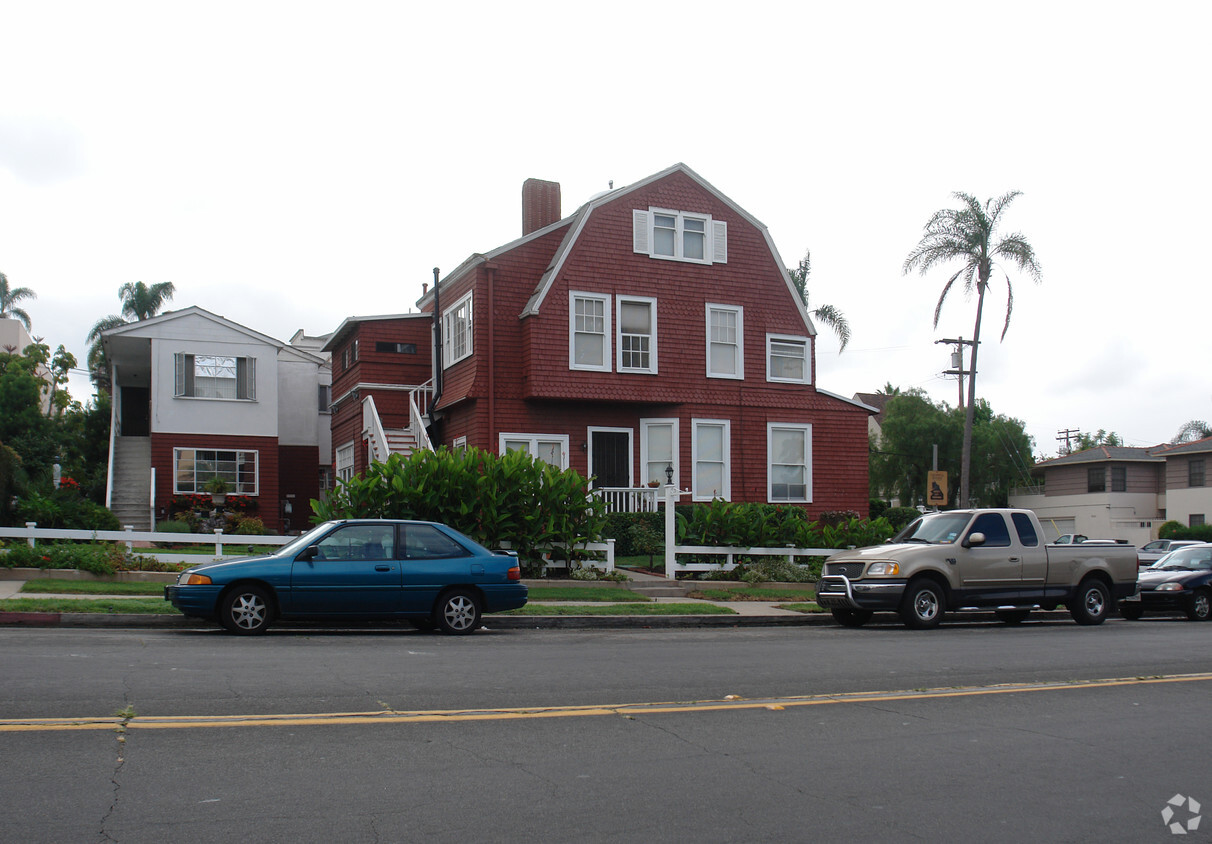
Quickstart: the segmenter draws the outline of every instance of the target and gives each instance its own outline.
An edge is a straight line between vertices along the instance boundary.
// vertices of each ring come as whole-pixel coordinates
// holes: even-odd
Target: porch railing
[[[660,506],[659,488],[642,487],[634,488],[599,487],[592,490],[592,494],[602,499],[606,502],[608,512],[657,512]]]

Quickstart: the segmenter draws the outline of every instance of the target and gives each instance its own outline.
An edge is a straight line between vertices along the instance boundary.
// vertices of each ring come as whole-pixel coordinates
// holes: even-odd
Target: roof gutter
[[[434,284],[434,325],[433,329],[434,345],[434,359],[436,363],[434,378],[435,392],[429,404],[428,413],[431,427],[436,422],[435,413],[443,392],[443,353],[442,320],[440,305],[440,286],[439,281],[440,269],[436,266],[433,270]]]

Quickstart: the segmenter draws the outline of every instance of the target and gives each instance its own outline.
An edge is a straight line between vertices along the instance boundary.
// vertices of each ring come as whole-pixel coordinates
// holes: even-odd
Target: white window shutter
[[[185,360],[186,356],[182,353],[174,353],[174,396],[185,396]]]
[[[718,220],[712,220],[712,263],[727,263],[727,226],[726,221]]]
[[[649,212],[641,210],[633,210],[633,252],[647,254],[651,253],[649,233]]]

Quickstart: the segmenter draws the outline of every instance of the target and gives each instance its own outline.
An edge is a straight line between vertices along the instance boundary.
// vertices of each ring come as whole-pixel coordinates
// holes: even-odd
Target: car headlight
[[[1165,591],[1169,592],[1176,591],[1183,591],[1184,587],[1181,583],[1175,582],[1170,582],[1159,585],[1155,591]]]
[[[874,562],[869,565],[867,572],[867,576],[894,576],[899,574],[899,564],[895,562]]]
[[[177,581],[177,586],[198,585],[210,585],[212,582],[210,577],[189,571],[181,573]]]

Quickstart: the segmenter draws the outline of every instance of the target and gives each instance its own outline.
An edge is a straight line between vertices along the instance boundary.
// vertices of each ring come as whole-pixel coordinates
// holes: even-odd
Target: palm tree
[[[806,251],[805,255],[795,269],[788,269],[789,275],[798,292],[805,307],[813,318],[830,328],[837,336],[840,342],[839,351],[843,351],[848,343],[851,335],[848,323],[842,312],[832,305],[823,305],[813,309],[809,308],[809,293],[807,287],[808,280],[811,273],[810,251]]]
[[[108,393],[113,389],[110,380],[108,363],[101,340],[104,332],[126,324],[131,321],[141,321],[155,316],[176,291],[172,282],[162,282],[150,285],[140,282],[122,284],[119,289],[119,296],[122,301],[122,315],[109,315],[95,322],[86,339],[90,346],[87,357],[87,364],[92,382],[100,389]]]
[[[1205,438],[1212,437],[1212,427],[1207,422],[1199,420],[1191,420],[1182,426],[1171,442],[1173,444],[1178,444],[1197,441]]]
[[[923,238],[904,261],[903,274],[916,270],[924,276],[933,266],[959,259],[963,265],[946,281],[934,313],[934,326],[937,327],[944,301],[956,282],[962,279],[965,293],[971,294],[974,288],[977,294],[976,315],[969,370],[968,396],[963,436],[959,506],[967,507],[969,503],[972,431],[976,401],[976,372],[984,298],[994,270],[1000,260],[1011,263],[1029,274],[1038,284],[1042,278],[1041,267],[1029,242],[1019,232],[997,239],[997,229],[1004,211],[1021,192],[1011,191],[1000,197],[987,200],[983,205],[973,196],[960,192],[952,194],[961,203],[959,208],[938,210],[925,226]],[[1013,305],[1013,293],[1009,276],[1002,270],[1007,286],[1007,304],[1002,340],[1007,332]]]
[[[16,319],[23,323],[27,331],[32,329],[31,319],[27,312],[16,306],[17,302],[26,299],[37,299],[36,293],[32,289],[24,287],[10,288],[8,279],[4,273],[0,273],[0,318],[11,318]]]

